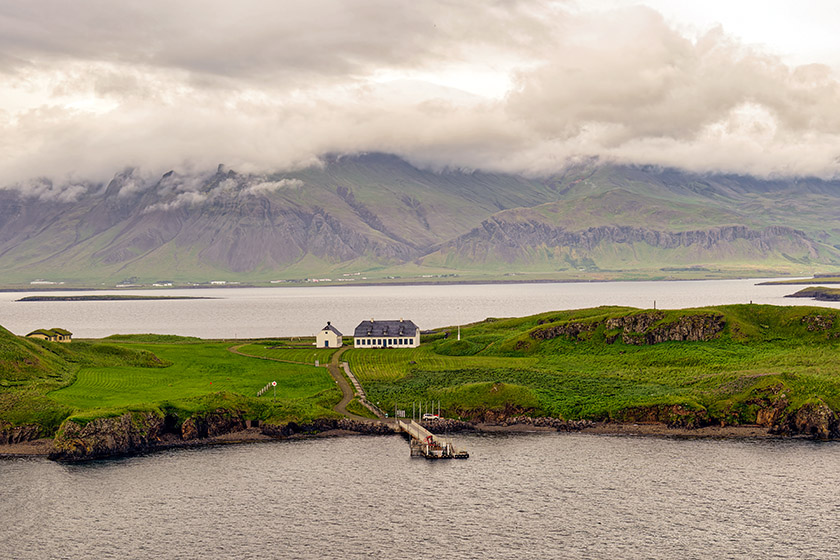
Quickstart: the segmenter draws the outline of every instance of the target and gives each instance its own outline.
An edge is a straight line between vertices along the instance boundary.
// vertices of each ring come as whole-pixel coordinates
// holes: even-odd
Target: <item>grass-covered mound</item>
[[[783,423],[804,406],[840,410],[840,312],[825,308],[736,305],[684,310],[644,310],[614,307],[554,312],[514,319],[491,319],[461,328],[461,341],[455,340],[457,329],[449,328],[426,338],[422,348],[393,350],[355,349],[345,354],[372,401],[379,401],[384,409],[405,408],[417,401],[438,401],[447,414],[480,417],[488,412],[557,416],[568,419],[660,421],[678,425],[761,423],[769,425]]]
[[[31,435],[50,435],[74,409],[48,396],[50,392],[69,386],[74,382],[79,371],[85,368],[95,367],[104,368],[126,366],[142,368],[155,368],[166,367],[167,363],[146,350],[120,347],[106,344],[94,344],[87,342],[75,342],[66,344],[19,337],[0,327],[0,432],[9,433],[12,427],[26,425],[37,426]]]

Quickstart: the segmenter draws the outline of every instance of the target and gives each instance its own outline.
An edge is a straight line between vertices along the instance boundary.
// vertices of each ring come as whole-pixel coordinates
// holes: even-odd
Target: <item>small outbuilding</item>
[[[340,348],[343,344],[342,333],[332,326],[330,322],[328,321],[325,327],[316,334],[316,348]]]
[[[372,319],[368,321],[363,321],[356,328],[354,332],[354,348],[384,348],[388,347],[401,348],[413,348],[420,345],[420,330],[411,320],[376,320]]]
[[[59,342],[66,343],[71,342],[72,337],[72,333],[67,330],[59,328],[54,328],[52,329],[38,329],[26,335],[27,337],[50,341],[53,342]]]

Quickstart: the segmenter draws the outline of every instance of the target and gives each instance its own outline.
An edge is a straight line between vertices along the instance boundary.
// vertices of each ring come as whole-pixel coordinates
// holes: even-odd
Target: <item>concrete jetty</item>
[[[417,456],[429,459],[465,459],[470,456],[466,450],[457,450],[451,439],[433,434],[414,420],[409,421],[397,420],[395,425],[396,431],[404,433],[408,435],[410,439],[411,456]]]

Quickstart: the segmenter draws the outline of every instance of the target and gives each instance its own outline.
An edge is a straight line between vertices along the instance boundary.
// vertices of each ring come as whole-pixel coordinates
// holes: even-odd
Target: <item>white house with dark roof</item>
[[[420,345],[420,330],[411,320],[376,320],[372,319],[368,321],[362,321],[356,328],[354,332],[354,348],[384,348],[388,347],[399,348],[413,348]]]
[[[342,333],[332,326],[330,322],[328,321],[325,327],[316,334],[316,348],[340,348],[343,344]]]

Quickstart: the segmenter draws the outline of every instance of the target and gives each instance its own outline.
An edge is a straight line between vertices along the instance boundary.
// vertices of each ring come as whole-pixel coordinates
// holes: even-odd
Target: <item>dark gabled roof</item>
[[[374,321],[362,321],[356,328],[354,332],[354,337],[383,336],[415,336],[418,328],[411,320],[376,320]]]
[[[331,322],[327,322],[327,325],[322,329],[320,330],[324,331],[328,331],[327,330],[332,332],[338,336],[342,336],[344,335],[329,323]]]

